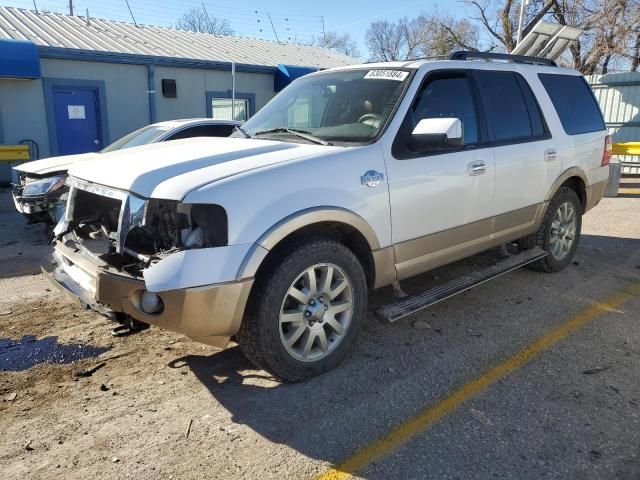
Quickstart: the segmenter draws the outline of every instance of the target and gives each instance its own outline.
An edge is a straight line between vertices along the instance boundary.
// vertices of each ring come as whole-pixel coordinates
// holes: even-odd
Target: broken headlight
[[[133,224],[126,237],[125,249],[144,255],[166,252],[181,249],[206,248],[226,245],[228,240],[227,235],[228,225],[226,211],[220,205],[204,204],[185,204],[175,201],[152,199],[146,204],[145,221],[137,225]]]
[[[64,187],[67,176],[65,175],[60,175],[58,176],[54,176],[32,181],[25,185],[22,192],[22,196],[26,197],[31,196],[41,196],[58,190]]]

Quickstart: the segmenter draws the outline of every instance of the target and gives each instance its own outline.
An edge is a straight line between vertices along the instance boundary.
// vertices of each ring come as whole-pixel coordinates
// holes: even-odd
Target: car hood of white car
[[[92,159],[99,158],[100,154],[95,152],[81,154],[51,157],[44,159],[27,162],[14,167],[17,171],[24,172],[28,174],[45,175],[60,172],[64,173],[74,164],[78,162]]]
[[[157,198],[173,200],[182,200],[186,194],[198,187],[235,175],[284,162],[317,155],[338,148],[311,144],[300,144],[256,139],[203,137],[153,144],[102,154],[100,158],[74,165],[68,172],[71,176],[90,182],[117,189],[128,191],[145,198]]]

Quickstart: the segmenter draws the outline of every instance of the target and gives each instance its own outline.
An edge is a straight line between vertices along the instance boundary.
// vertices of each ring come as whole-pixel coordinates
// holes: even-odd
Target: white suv
[[[557,67],[545,59],[461,52],[446,60],[424,60],[351,66],[315,73],[296,80],[229,138],[191,139],[128,149],[110,155],[109,161],[87,161],[70,168],[68,208],[56,231],[55,250],[43,268],[55,282],[83,304],[115,319],[131,318],[184,334],[197,341],[224,347],[233,335],[251,361],[284,380],[295,381],[333,368],[350,349],[365,319],[368,290],[394,284],[398,293],[401,280],[508,242],[517,246],[535,267],[546,272],[559,271],[571,261],[579,241],[582,215],[600,201],[608,178],[609,142],[602,115],[587,83],[577,71]],[[409,298],[402,308],[417,310],[422,299]]]

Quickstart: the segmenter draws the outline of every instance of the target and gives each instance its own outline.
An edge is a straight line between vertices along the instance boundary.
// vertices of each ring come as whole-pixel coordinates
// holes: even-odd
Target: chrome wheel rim
[[[565,258],[569,253],[576,239],[577,217],[576,209],[573,204],[569,202],[565,202],[559,207],[554,216],[551,227],[550,240],[550,252],[554,259],[561,260]]]
[[[279,318],[280,339],[287,353],[298,361],[307,362],[314,362],[326,357],[337,347],[345,336],[351,322],[353,309],[353,287],[345,272],[337,265],[326,263],[311,266],[301,273],[289,287],[282,302]]]

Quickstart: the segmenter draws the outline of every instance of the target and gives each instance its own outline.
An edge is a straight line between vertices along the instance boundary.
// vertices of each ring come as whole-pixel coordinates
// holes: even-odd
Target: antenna
[[[90,9],[86,8],[86,26],[90,26],[90,21],[89,10]]]
[[[135,18],[133,14],[128,0],[125,0],[125,2],[127,6],[132,19],[134,24],[136,27],[138,26],[136,22]],[[72,0],[70,0],[71,3]]]
[[[267,12],[267,15],[271,24],[277,42],[280,43],[275,27],[272,20],[269,12]]]
[[[323,43],[326,44],[326,37],[325,24],[325,20],[324,16],[321,16],[322,26]]]
[[[68,4],[69,10],[69,15],[72,16],[74,15],[73,10],[73,0],[69,0]]]
[[[202,7],[207,21],[207,25],[209,26],[211,25],[211,21],[206,8],[204,1],[202,3]],[[212,32],[215,36],[215,32],[216,31]]]

